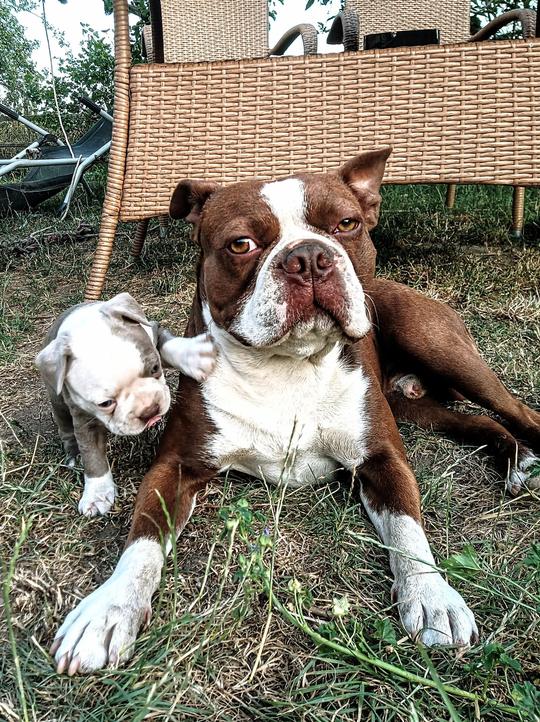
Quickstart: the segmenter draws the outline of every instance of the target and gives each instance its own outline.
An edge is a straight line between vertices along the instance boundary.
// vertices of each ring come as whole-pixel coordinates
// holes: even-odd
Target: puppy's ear
[[[124,292],[117,295],[108,301],[103,303],[101,311],[110,317],[122,320],[126,320],[141,324],[145,326],[151,326],[141,307],[129,293]]]
[[[363,209],[367,226],[370,230],[377,225],[381,200],[379,192],[384,173],[386,162],[392,151],[391,146],[376,150],[363,153],[353,158],[341,167],[337,173],[356,195]]]
[[[193,224],[195,224],[199,222],[203,206],[211,195],[219,188],[219,184],[211,181],[192,180],[186,179],[180,182],[174,191],[170,202],[169,213],[172,218],[181,218]]]
[[[56,338],[37,354],[35,362],[43,378],[47,385],[54,389],[57,395],[60,395],[64,384],[70,353],[69,344],[66,336],[61,335]]]

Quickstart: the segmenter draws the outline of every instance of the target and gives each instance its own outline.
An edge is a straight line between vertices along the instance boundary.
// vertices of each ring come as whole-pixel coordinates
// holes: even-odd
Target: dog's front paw
[[[66,673],[71,676],[79,672],[92,672],[107,666],[116,666],[128,660],[133,654],[134,644],[139,630],[143,623],[149,619],[151,611],[149,606],[139,603],[135,595],[130,594],[130,584],[122,585],[113,577],[80,602],[74,610],[68,614],[64,622],[58,631],[50,651],[54,656],[59,674]]]
[[[478,642],[478,631],[473,614],[459,593],[448,584],[438,572],[427,572],[425,573],[413,574],[395,581],[392,591],[393,598],[397,603],[402,624],[413,640],[421,642],[427,646],[443,645],[448,646],[466,647]]]
[[[204,381],[214,369],[216,362],[216,350],[210,334],[202,334],[192,338],[182,338],[178,337],[172,338],[165,342],[160,351],[162,358],[166,363],[198,381]]]
[[[88,517],[107,514],[113,506],[116,493],[116,487],[112,475],[110,471],[100,477],[90,477],[85,475],[85,481],[83,493],[78,506],[79,513]]]
[[[69,613],[57,633],[50,650],[55,659],[58,673],[75,674],[79,672],[92,672],[108,665],[115,667],[129,659],[133,654],[136,637],[141,626],[149,621],[151,612],[151,598],[159,583],[163,561],[163,552],[159,542],[143,538],[131,544],[122,555],[111,577],[90,595],[81,601],[75,609]]]
[[[510,494],[516,495],[524,488],[536,490],[540,490],[540,458],[528,450],[523,448],[515,468],[511,469],[506,480],[506,488]]]

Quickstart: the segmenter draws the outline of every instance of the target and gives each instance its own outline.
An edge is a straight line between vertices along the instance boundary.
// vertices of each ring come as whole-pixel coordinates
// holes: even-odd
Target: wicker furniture
[[[418,0],[346,0],[345,8],[336,18],[329,32],[328,44],[343,44],[345,51],[357,51],[363,48],[364,36],[374,33],[437,28],[440,32],[441,44],[450,43],[477,42],[489,39],[500,29],[515,22],[520,25],[523,38],[528,39],[535,36],[536,14],[529,10],[514,10],[503,14],[491,22],[474,35],[470,36],[470,0],[441,0],[425,3]],[[514,237],[521,237],[523,227],[525,192],[525,187],[516,186],[513,193],[512,230]],[[456,184],[449,184],[447,188],[446,204],[449,208],[454,206],[456,192]]]
[[[395,148],[388,164],[387,183],[483,183],[517,185],[540,185],[540,130],[536,123],[540,101],[540,39],[518,40],[423,47],[318,56],[278,57],[199,63],[176,63],[130,66],[127,0],[115,0],[116,56],[115,91],[115,117],[108,183],[99,240],[87,289],[87,299],[99,298],[111,254],[118,220],[137,220],[166,213],[173,188],[182,177],[215,179],[225,183],[253,177],[271,178],[303,170],[330,171],[363,149],[392,144]]]
[[[305,54],[315,54],[317,50],[317,32],[312,25],[300,24],[290,29],[273,48],[269,48],[268,33],[268,0],[228,0],[222,3],[211,0],[150,0],[152,24],[143,29],[143,48],[148,62],[186,62],[190,63],[252,58],[283,54],[297,37],[301,37]],[[138,222],[131,252],[134,257],[141,255],[149,224],[149,217]],[[160,235],[165,234],[167,225],[166,216],[160,216]]]

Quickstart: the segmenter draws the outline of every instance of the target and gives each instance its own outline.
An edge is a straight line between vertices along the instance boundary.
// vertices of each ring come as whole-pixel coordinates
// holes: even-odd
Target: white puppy
[[[69,309],[58,318],[47,335],[44,349],[36,356],[36,363],[47,386],[54,416],[70,465],[74,467],[76,458],[80,454],[84,471],[84,490],[79,505],[79,512],[89,517],[107,513],[114,503],[115,486],[106,456],[106,430],[118,435],[136,435],[158,422],[170,407],[170,393],[163,374],[162,363],[175,368],[199,381],[205,380],[215,365],[215,351],[211,339],[206,335],[189,338],[174,337],[155,322],[149,322],[140,306],[128,293],[121,293],[109,301],[77,305]]]

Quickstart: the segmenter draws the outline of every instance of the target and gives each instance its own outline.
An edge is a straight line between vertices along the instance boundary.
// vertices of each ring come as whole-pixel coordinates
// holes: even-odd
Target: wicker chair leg
[[[515,186],[513,190],[512,221],[512,225],[511,236],[516,239],[521,239],[523,234],[524,221],[525,187]]]
[[[118,220],[118,218],[102,216],[97,247],[95,252],[91,270],[85,292],[85,301],[94,301],[99,300],[102,292],[112,253]]]
[[[166,215],[160,215],[158,221],[159,219],[159,230],[160,238],[162,239],[166,238],[169,225],[169,217]]]
[[[446,192],[446,199],[445,203],[447,208],[451,209],[455,206],[456,190],[456,184],[448,184]]]
[[[102,214],[98,243],[85,293],[85,301],[98,300],[102,292],[112,252],[116,230],[119,218],[126,159],[129,116],[129,73],[131,62],[128,9],[127,2],[114,2],[115,44],[115,100],[111,147],[109,158],[107,189]]]
[[[138,222],[136,229],[134,238],[131,250],[131,255],[136,258],[140,256],[143,248],[146,237],[150,219],[146,218]]]

